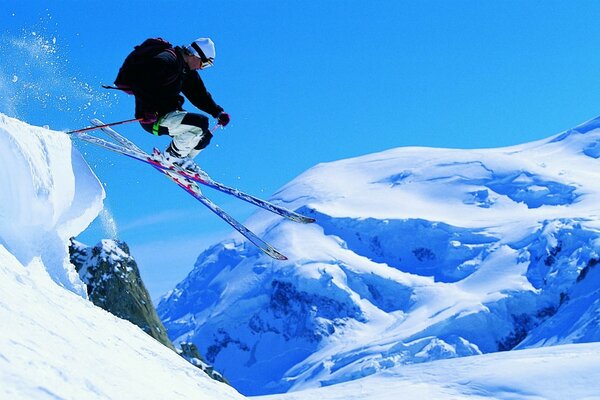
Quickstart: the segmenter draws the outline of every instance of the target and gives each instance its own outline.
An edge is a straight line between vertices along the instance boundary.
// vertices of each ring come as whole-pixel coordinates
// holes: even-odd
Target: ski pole
[[[210,129],[210,133],[213,134],[214,134],[214,133],[221,125],[220,123],[216,123],[213,128]]]
[[[135,122],[139,122],[143,120],[143,118],[135,118],[137,119],[133,119],[116,122],[97,126],[93,126],[77,130],[69,131],[65,133],[69,134],[84,132],[99,129],[112,126]]]

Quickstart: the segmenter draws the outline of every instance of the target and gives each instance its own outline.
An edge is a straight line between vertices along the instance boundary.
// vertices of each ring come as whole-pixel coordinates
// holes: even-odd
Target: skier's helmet
[[[187,47],[187,49],[192,55],[201,59],[202,61],[202,68],[206,68],[213,65],[215,56],[215,49],[214,42],[209,38],[199,38],[192,42],[190,46]]]

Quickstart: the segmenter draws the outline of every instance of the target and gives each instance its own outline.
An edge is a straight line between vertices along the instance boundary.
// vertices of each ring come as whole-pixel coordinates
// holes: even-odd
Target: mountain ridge
[[[418,147],[400,148],[314,166],[278,191],[271,199],[318,219],[315,226],[294,226],[258,211],[246,223],[279,248],[285,248],[290,262],[273,264],[233,237],[205,250],[188,277],[161,300],[158,309],[173,341],[195,338],[217,368],[228,371],[235,361],[244,365],[230,377],[232,384],[246,394],[268,394],[342,382],[400,365],[511,349],[529,343],[528,335],[543,331],[574,297],[583,298],[590,292],[578,293],[577,282],[596,282],[595,269],[590,265],[588,278],[577,278],[600,254],[600,192],[597,187],[597,150],[600,146],[600,119],[594,119],[566,132],[530,143],[495,149],[438,149]],[[250,369],[258,365],[267,371],[259,376]],[[553,344],[578,341],[573,337]]]

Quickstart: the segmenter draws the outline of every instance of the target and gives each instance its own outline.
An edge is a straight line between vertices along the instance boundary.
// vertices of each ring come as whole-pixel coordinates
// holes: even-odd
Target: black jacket
[[[142,118],[147,113],[157,113],[160,118],[171,111],[182,110],[184,99],[180,92],[197,108],[216,118],[223,108],[216,104],[207,90],[197,71],[192,71],[185,62],[183,56],[183,50],[179,47],[166,49],[151,57],[132,57],[133,53],[126,59],[115,82],[117,86],[130,89],[135,96],[135,118]]]

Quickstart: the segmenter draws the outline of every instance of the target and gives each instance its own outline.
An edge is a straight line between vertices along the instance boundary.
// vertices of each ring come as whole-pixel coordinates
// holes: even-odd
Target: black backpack
[[[155,56],[168,49],[173,49],[172,44],[161,38],[149,38],[139,45],[135,46],[133,51],[127,56],[114,82],[116,86],[127,93],[132,94],[131,88],[135,86],[136,78],[138,75],[138,71],[145,61]]]

